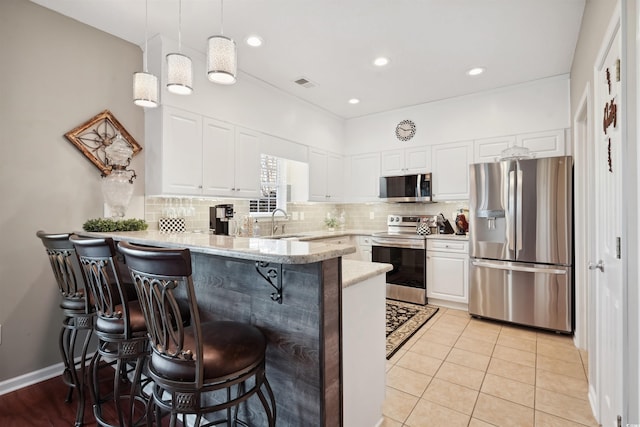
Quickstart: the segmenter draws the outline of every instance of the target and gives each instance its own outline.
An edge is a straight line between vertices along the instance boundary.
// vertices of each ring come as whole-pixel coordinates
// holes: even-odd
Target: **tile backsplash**
[[[425,204],[411,203],[385,203],[381,202],[361,203],[342,203],[338,204],[306,202],[289,203],[286,209],[289,219],[285,221],[277,215],[276,220],[279,225],[285,225],[285,234],[315,231],[320,231],[326,229],[324,221],[328,213],[337,217],[343,212],[346,220],[345,229],[382,230],[386,229],[386,220],[388,214],[411,215],[423,214],[434,215],[441,213],[453,223],[455,219],[455,212],[460,209],[468,209],[468,201],[457,201]],[[229,199],[161,197],[147,197],[145,205],[145,218],[151,230],[157,230],[160,218],[173,216],[185,218],[186,230],[208,232],[209,228],[209,207],[220,204],[234,204],[235,218],[240,224],[244,216],[249,215],[249,200]],[[260,217],[259,221],[263,235],[270,235],[271,217]]]

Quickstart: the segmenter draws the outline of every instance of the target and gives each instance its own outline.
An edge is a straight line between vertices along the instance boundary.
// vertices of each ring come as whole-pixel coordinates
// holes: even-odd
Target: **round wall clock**
[[[397,138],[401,141],[407,141],[411,139],[415,135],[416,131],[416,126],[414,122],[410,120],[401,120],[396,127],[395,133]]]

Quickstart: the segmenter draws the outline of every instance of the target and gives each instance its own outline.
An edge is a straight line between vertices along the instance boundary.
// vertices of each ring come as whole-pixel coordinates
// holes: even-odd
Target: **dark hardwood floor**
[[[74,426],[77,406],[77,396],[75,393],[70,403],[64,403],[68,388],[63,382],[61,377],[55,377],[50,379],[0,396],[0,427],[65,427]],[[93,427],[97,425],[93,413],[91,397],[87,389],[87,397],[85,407],[84,426]],[[104,417],[115,420],[115,410],[106,405],[103,410]],[[168,426],[168,416],[163,421],[163,426]],[[113,375],[107,368],[104,375]]]

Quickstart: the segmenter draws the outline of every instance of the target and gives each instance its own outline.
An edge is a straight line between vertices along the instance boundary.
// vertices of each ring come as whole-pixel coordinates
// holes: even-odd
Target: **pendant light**
[[[193,90],[192,85],[193,80],[192,61],[188,56],[181,54],[181,0],[179,0],[179,15],[178,38],[178,53],[171,53],[166,56],[167,66],[167,89],[171,92],[176,94],[185,95],[191,94]]]
[[[143,72],[138,72],[134,73],[133,90],[134,104],[142,107],[153,108],[158,107],[158,80],[156,76],[148,72],[147,67],[148,41],[147,30],[148,32],[148,2],[145,0],[145,46],[143,54]]]
[[[221,11],[220,15],[221,21],[221,30],[220,35],[209,37],[208,41],[207,58],[207,67],[208,79],[213,82],[221,84],[232,84],[236,82],[237,62],[237,54],[235,42],[231,38],[223,36],[223,0],[221,0]]]

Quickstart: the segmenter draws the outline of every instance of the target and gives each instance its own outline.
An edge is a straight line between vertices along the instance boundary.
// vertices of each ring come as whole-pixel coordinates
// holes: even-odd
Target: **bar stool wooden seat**
[[[90,298],[94,305],[96,316],[94,331],[99,340],[98,349],[90,363],[91,383],[91,390],[94,414],[97,424],[104,427],[145,425],[149,395],[144,395],[143,388],[149,380],[141,380],[149,350],[146,324],[139,302],[131,299],[124,279],[121,275],[114,241],[110,238],[81,238],[77,236],[71,236],[70,240],[75,247],[89,292]],[[106,366],[113,366],[112,387],[105,387],[101,384],[104,377],[99,371]],[[105,410],[107,406],[113,410]],[[133,375],[129,381],[129,374]]]
[[[184,426],[187,414],[195,414],[195,426],[224,424],[249,426],[248,421],[238,418],[239,406],[255,394],[264,409],[264,415],[257,411],[242,411],[251,417],[251,425],[274,427],[276,422],[276,410],[275,399],[265,373],[266,338],[259,329],[249,324],[229,321],[200,321],[192,274],[191,256],[189,249],[166,249],[142,247],[120,241],[119,249],[125,256],[126,263],[131,273],[145,317],[152,350],[147,369],[155,384],[153,390],[153,402],[158,426],[162,414],[170,413],[170,425],[174,426],[181,413]],[[191,327],[182,328],[176,297],[177,291],[186,296],[191,316]]]
[[[85,371],[89,343],[92,335],[95,313],[85,291],[85,284],[75,249],[70,239],[71,233],[47,233],[41,230],[36,233],[45,247],[61,296],[60,307],[64,316],[59,336],[59,348],[64,365],[63,380],[69,387],[65,402],[70,403],[75,392],[77,393],[77,408],[75,426],[82,426],[84,417],[86,376]],[[85,338],[80,351],[80,358],[78,362],[75,361],[76,343],[79,333],[85,333]]]

